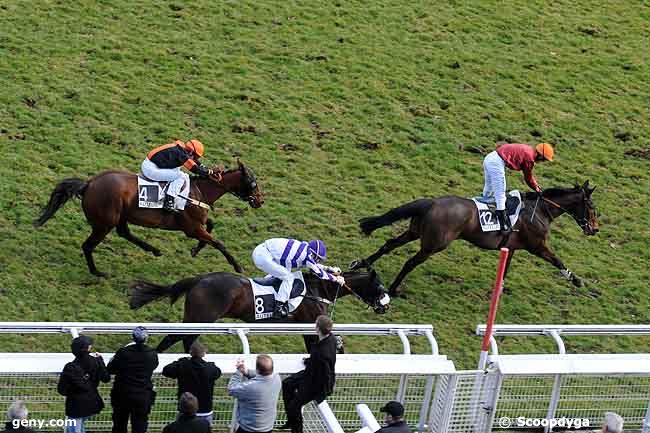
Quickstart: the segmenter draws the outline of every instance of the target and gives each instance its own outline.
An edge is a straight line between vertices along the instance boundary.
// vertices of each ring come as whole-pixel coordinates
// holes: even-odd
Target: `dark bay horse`
[[[160,285],[145,281],[136,281],[131,286],[129,306],[133,309],[137,309],[155,300],[168,296],[173,304],[181,295],[186,294],[183,323],[212,323],[224,317],[239,319],[248,322],[255,322],[255,309],[253,295],[249,279],[239,275],[217,272],[184,279],[168,286]],[[322,280],[311,274],[303,273],[307,289],[307,293],[301,304],[289,317],[288,322],[313,323],[320,314],[327,314],[327,305],[322,299],[335,303],[338,298],[353,294],[378,314],[384,314],[388,306],[381,303],[385,295],[384,287],[379,277],[373,269],[368,272],[347,272],[343,274],[349,289],[329,280]],[[186,353],[198,335],[167,335],[157,347],[157,352],[163,352],[177,342],[183,340]],[[305,335],[305,343],[308,349],[315,337]]]
[[[221,241],[213,239],[210,233],[214,225],[206,209],[188,203],[184,211],[179,213],[172,213],[157,209],[138,208],[137,175],[126,171],[110,170],[101,173],[86,181],[76,178],[65,179],[57,184],[48,202],[41,215],[33,224],[37,227],[43,226],[73,195],[81,198],[83,211],[93,231],[82,246],[89,270],[92,274],[102,277],[107,276],[96,268],[92,254],[97,245],[102,242],[108,233],[115,228],[119,236],[156,256],[161,256],[160,250],[133,235],[128,228],[129,223],[145,227],[183,231],[187,237],[198,239],[200,243],[191,250],[194,257],[207,243],[220,251],[237,272],[242,272],[242,268],[227,250]],[[254,208],[259,208],[264,202],[253,171],[238,160],[238,167],[224,172],[221,178],[213,177],[192,177],[190,197],[211,205],[226,193],[230,193],[247,202]]]
[[[595,209],[591,197],[595,188],[590,188],[587,180],[584,185],[566,189],[558,188],[544,190],[541,197],[536,193],[527,193],[523,195],[524,206],[512,233],[504,236],[500,231],[482,233],[475,204],[472,200],[454,196],[449,196],[431,199],[420,199],[393,209],[380,216],[360,219],[360,228],[364,234],[369,235],[375,230],[403,219],[411,218],[409,227],[404,233],[388,241],[376,252],[365,259],[354,262],[349,266],[353,269],[369,266],[385,254],[416,239],[420,239],[420,250],[406,262],[398,275],[389,288],[389,295],[396,296],[398,288],[405,276],[430,256],[447,248],[451,242],[457,239],[463,239],[483,249],[495,250],[506,246],[510,251],[506,267],[506,274],[514,253],[518,249],[524,249],[550,263],[561,271],[562,275],[576,286],[582,286],[582,280],[569,271],[548,245],[549,228],[553,220],[565,213],[569,214],[577,223],[586,235],[595,235],[598,231]]]

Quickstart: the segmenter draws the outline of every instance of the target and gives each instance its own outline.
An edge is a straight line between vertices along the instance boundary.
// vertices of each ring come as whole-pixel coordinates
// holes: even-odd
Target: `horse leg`
[[[562,276],[569,281],[576,287],[581,287],[583,284],[582,279],[577,276],[567,269],[563,263],[555,254],[546,244],[542,244],[542,246],[535,250],[531,251],[533,254],[541,258],[550,263],[554,266],[559,269]]]
[[[381,257],[397,248],[417,239],[419,237],[418,233],[414,232],[409,229],[409,230],[394,238],[387,240],[383,246],[378,249],[375,253],[365,259],[355,263],[351,267],[352,270],[370,266]]]
[[[191,249],[191,256],[194,257],[208,244],[206,242],[199,240],[198,245]],[[211,233],[214,227],[214,222],[210,219],[208,219],[206,223],[206,232]]]
[[[183,337],[183,343],[185,352],[188,353],[190,352],[190,349],[193,343],[197,340],[199,336],[198,334],[193,334],[195,335],[187,335]]]
[[[108,275],[104,273],[97,270],[92,254],[97,245],[102,242],[106,235],[111,231],[112,227],[100,227],[94,226],[91,235],[87,239],[82,245],[82,249],[84,253],[89,271],[94,275],[100,277],[107,277]]]
[[[160,251],[156,248],[144,241],[136,237],[131,233],[129,228],[126,222],[124,222],[119,224],[116,228],[117,234],[121,237],[134,244],[146,251],[150,252],[157,257],[162,255]]]
[[[232,255],[228,251],[225,246],[221,241],[213,239],[212,237],[203,227],[199,226],[197,230],[189,235],[207,243],[208,244],[219,250],[226,259],[230,265],[234,268],[236,273],[243,273],[243,269]]]
[[[156,352],[161,353],[162,353],[168,349],[179,341],[183,340],[184,336],[183,335],[175,334],[170,334],[163,338],[156,348]]]
[[[433,254],[443,249],[441,248],[436,250],[424,249],[420,249],[415,255],[405,262],[403,267],[400,272],[391,285],[388,291],[388,294],[393,297],[397,296],[398,292],[398,288],[401,283],[408,273],[409,273],[416,267],[425,261],[429,257]]]

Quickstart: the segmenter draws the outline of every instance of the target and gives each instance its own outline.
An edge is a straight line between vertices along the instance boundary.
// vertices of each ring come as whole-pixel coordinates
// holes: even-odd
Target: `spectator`
[[[98,391],[99,382],[110,382],[110,376],[101,356],[91,353],[93,341],[89,336],[80,336],[73,339],[71,345],[71,352],[75,356],[74,360],[66,364],[59,378],[57,389],[60,394],[66,397],[65,402],[65,411],[66,419],[73,420],[70,424],[66,423],[65,433],[85,433],[85,422],[88,418],[101,412],[104,407],[104,403]]]
[[[166,377],[177,379],[178,385],[178,394],[179,400],[183,393],[188,392],[195,396],[198,400],[198,410],[196,417],[204,419],[210,424],[212,423],[213,413],[213,389],[215,381],[221,376],[221,371],[214,363],[204,361],[203,358],[206,353],[206,347],[197,341],[192,344],[190,351],[191,357],[184,357],[164,367],[162,373]]]
[[[604,421],[602,429],[602,433],[623,433],[623,424],[624,422],[622,417],[616,413],[612,412],[606,412],[604,415]]]
[[[396,401],[391,401],[379,410],[385,414],[385,420],[386,426],[374,433],[411,433],[408,424],[403,420],[404,408],[402,404]]]
[[[303,433],[301,410],[302,406],[313,400],[320,403],[332,393],[335,384],[336,338],[332,333],[333,323],[328,316],[322,315],[317,318],[315,325],[320,340],[313,344],[310,351],[310,357],[304,360],[306,368],[299,372],[288,377],[283,381],[282,388],[287,421],[281,428],[285,429],[290,428],[293,433]]]
[[[34,430],[22,425],[21,421],[22,422],[27,421],[28,411],[23,401],[21,400],[17,400],[10,405],[7,411],[7,416],[8,420],[5,425],[5,430],[1,433],[34,433]]]
[[[272,358],[267,355],[258,355],[256,362],[256,371],[247,371],[243,360],[238,360],[236,366],[237,370],[232,376],[228,385],[228,393],[237,399],[237,421],[239,425],[237,433],[253,433],[272,432],[277,413],[277,403],[281,387],[281,382],[279,377],[274,371]]]
[[[206,420],[196,416],[199,405],[197,398],[189,392],[185,392],[180,396],[179,407],[180,414],[177,420],[168,425],[163,429],[162,433],[211,433],[210,425]]]
[[[107,366],[109,373],[116,375],[111,395],[111,404],[113,408],[112,418],[113,422],[112,433],[126,433],[129,419],[131,419],[132,433],[145,433],[148,426],[148,417],[155,400],[155,394],[151,377],[158,364],[158,356],[154,349],[145,345],[148,335],[147,330],[141,326],[135,328],[132,334],[133,342],[118,350]]]

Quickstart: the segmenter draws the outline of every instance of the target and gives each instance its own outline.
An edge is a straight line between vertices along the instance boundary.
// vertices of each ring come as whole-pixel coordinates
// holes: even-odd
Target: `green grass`
[[[176,138],[198,138],[207,145],[206,161],[232,164],[238,155],[256,171],[268,201],[257,211],[229,197],[218,202],[216,233],[250,273],[255,273],[249,254],[257,243],[271,236],[320,237],[328,242],[331,264],[344,265],[375,250],[404,224],[362,237],[356,221],[419,197],[452,194],[470,196],[482,191],[482,155],[466,151],[479,145],[488,150],[500,141],[529,142],[548,141],[556,145],[557,161],[536,170],[542,186],[569,186],[587,179],[599,186],[593,197],[600,211],[601,233],[588,239],[568,216],[553,226],[551,245],[572,271],[587,279],[582,289],[570,287],[551,266],[525,253],[517,253],[498,317],[500,323],[649,323],[649,161],[624,155],[627,150],[650,148],[647,43],[650,8],[646,2],[540,1],[422,2],[303,2],[117,1],[107,2],[9,1],[0,6],[3,28],[0,38],[0,279],[2,320],[180,321],[182,307],[157,304],[134,313],[128,309],[125,291],[131,279],[144,278],[167,283],[196,273],[231,270],[217,251],[206,249],[194,260],[188,254],[194,243],[180,234],[133,228],[133,232],[163,249],[164,257],[154,258],[113,234],[96,251],[97,266],[113,275],[106,281],[89,275],[79,247],[90,231],[78,202],[71,202],[37,232],[30,226],[57,181],[70,176],[88,177],[109,167],[136,170],[148,149]],[[472,332],[485,318],[497,255],[458,242],[414,271],[403,285],[411,297],[395,301],[389,315],[377,316],[348,299],[337,310],[337,322],[433,323],[442,350],[464,367],[474,367],[481,342]],[[649,351],[646,339],[569,339],[569,351]],[[2,350],[64,350],[66,338],[5,336],[0,339]],[[387,284],[417,247],[415,243],[378,262],[377,267]],[[348,343],[349,351],[398,350],[398,339],[352,339]],[[553,344],[543,339],[504,340],[503,352],[553,350]],[[254,339],[253,350],[300,350],[299,338]],[[207,339],[214,352],[238,348],[233,339]],[[124,339],[101,337],[98,349],[109,350]],[[509,174],[509,187],[523,188],[519,174]],[[427,348],[422,340],[414,346],[420,352]]]

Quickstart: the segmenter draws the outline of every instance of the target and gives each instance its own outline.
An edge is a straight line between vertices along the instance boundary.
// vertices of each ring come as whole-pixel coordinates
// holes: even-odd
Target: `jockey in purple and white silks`
[[[267,240],[255,248],[252,254],[253,262],[258,268],[266,273],[282,280],[279,290],[276,295],[276,309],[273,318],[285,318],[288,313],[288,303],[293,284],[292,271],[302,268],[308,268],[320,278],[335,281],[342,286],[345,282],[344,278],[338,274],[342,273],[340,268],[325,266],[320,263],[326,259],[326,244],[320,240],[312,240],[308,242],[283,238],[273,238]]]

